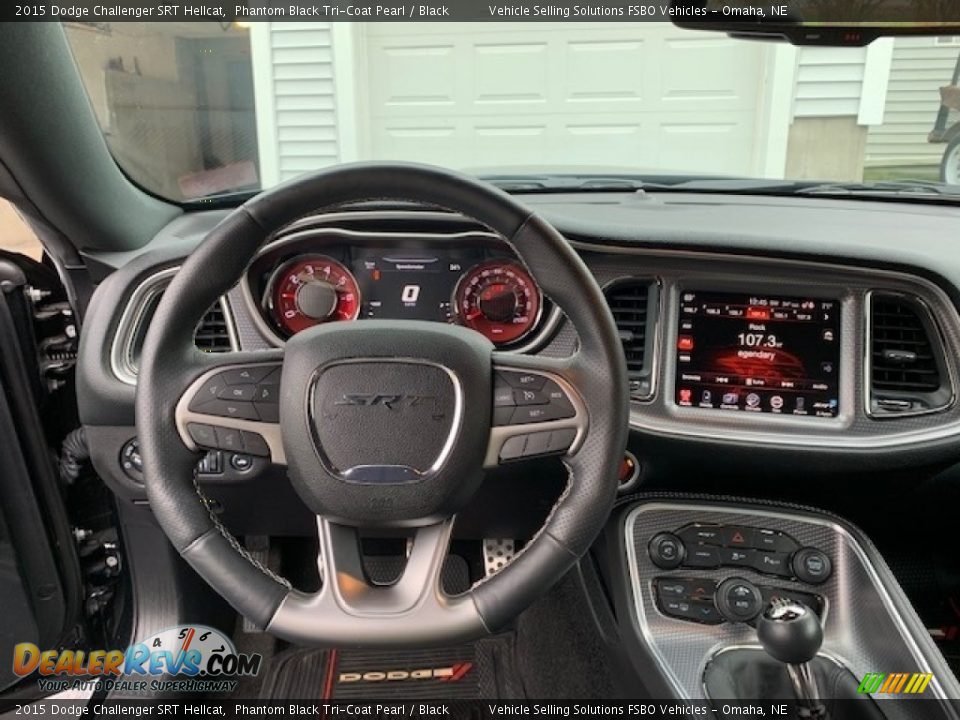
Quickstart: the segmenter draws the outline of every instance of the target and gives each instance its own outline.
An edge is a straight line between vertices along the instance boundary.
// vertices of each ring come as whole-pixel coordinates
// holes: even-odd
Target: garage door
[[[367,114],[366,153],[380,159],[414,159],[464,168],[562,166],[568,164],[686,172],[755,173],[761,164],[755,131],[767,50],[764,44],[733,41],[723,36],[679,30],[666,23],[520,23],[430,24],[380,23],[363,25],[367,72]]]

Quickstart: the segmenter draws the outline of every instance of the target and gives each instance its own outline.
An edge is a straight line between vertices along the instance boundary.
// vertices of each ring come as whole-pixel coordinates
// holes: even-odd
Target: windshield
[[[268,187],[308,171],[353,160],[407,160],[443,165],[501,181],[515,189],[548,187],[559,175],[567,178],[564,187],[641,187],[621,182],[625,177],[662,186],[712,177],[714,190],[725,188],[717,177],[824,182],[816,191],[850,193],[851,184],[869,183],[871,191],[960,195],[960,37],[909,37],[880,39],[866,48],[823,48],[731,39],[725,35],[685,30],[660,22],[396,23],[70,23],[64,26],[93,108],[116,161],[135,182],[166,199],[190,201]]]

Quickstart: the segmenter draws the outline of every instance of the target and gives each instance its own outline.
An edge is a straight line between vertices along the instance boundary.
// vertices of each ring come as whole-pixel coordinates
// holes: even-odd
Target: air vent
[[[950,401],[952,393],[944,380],[942,349],[938,341],[933,322],[924,306],[917,300],[905,296],[874,294],[871,298],[870,337],[870,371],[871,411],[875,414],[897,414],[927,412],[943,408]]]
[[[642,399],[652,396],[652,374],[651,370],[653,327],[651,322],[653,303],[651,288],[655,288],[649,280],[630,279],[616,282],[606,289],[606,298],[616,324],[624,350],[629,379],[631,396]]]
[[[195,335],[195,342],[197,347],[204,352],[229,352],[232,348],[232,343],[226,316],[222,302],[217,302],[210,308],[201,321]]]

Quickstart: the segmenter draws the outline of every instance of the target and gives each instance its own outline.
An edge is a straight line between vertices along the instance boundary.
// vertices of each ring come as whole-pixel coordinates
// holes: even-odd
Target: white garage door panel
[[[384,24],[368,26],[366,42],[369,79],[369,150],[374,157],[423,160],[463,167],[583,164],[702,172],[749,173],[755,171],[754,129],[766,47],[681,31],[659,24],[583,24],[495,26],[497,33],[451,24],[443,28]]]

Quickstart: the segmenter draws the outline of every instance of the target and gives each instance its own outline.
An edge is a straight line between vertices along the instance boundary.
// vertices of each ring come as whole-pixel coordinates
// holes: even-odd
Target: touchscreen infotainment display
[[[734,411],[831,418],[839,414],[839,300],[683,290],[681,294],[677,343],[676,402],[679,406]]]

